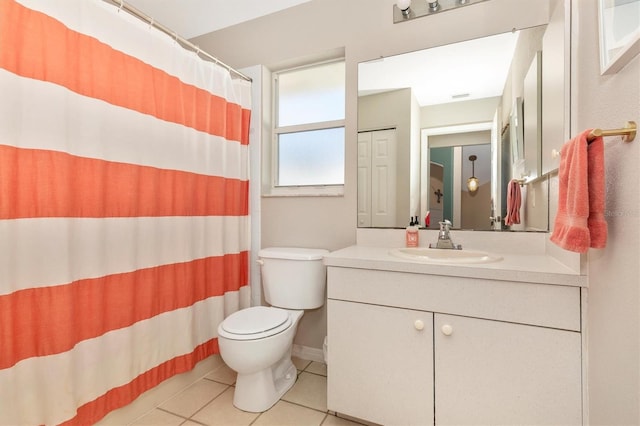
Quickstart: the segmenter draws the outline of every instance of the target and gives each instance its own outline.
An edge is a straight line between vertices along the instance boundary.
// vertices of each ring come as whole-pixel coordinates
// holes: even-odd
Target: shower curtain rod
[[[184,47],[186,47],[193,51],[198,55],[202,54],[207,59],[225,68],[230,72],[247,81],[252,81],[252,79],[239,71],[221,61],[215,57],[204,51],[186,39],[177,34],[178,33],[165,26],[154,21],[154,19],[136,8],[121,0],[102,0],[112,4],[118,6],[120,10],[124,10],[168,35],[172,37]]]

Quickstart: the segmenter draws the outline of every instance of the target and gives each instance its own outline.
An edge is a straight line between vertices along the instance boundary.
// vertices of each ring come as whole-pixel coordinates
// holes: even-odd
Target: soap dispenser
[[[413,217],[411,217],[410,223],[406,230],[406,247],[417,247],[419,242],[419,234],[418,230],[419,228],[414,221]]]

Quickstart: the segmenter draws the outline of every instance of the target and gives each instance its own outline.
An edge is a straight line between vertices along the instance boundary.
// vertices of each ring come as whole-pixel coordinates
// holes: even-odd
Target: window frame
[[[297,70],[312,68],[332,63],[342,62],[345,66],[345,116],[346,114],[346,66],[345,58],[316,62],[296,67],[284,69],[272,73],[272,91],[273,95],[272,114],[272,128],[269,189],[263,196],[344,196],[344,184],[292,185],[277,185],[279,170],[279,136],[284,134],[341,128],[345,131],[345,137],[343,143],[343,148],[346,157],[346,136],[345,119],[315,122],[278,127],[279,98],[278,87],[278,79],[281,74]],[[343,183],[346,178],[346,158],[343,165]]]

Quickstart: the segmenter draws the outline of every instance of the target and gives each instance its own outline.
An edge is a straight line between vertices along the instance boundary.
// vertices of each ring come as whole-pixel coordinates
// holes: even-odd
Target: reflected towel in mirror
[[[505,226],[511,226],[515,224],[520,224],[520,216],[521,196],[520,183],[515,179],[509,180],[507,191],[507,211],[505,219]]]

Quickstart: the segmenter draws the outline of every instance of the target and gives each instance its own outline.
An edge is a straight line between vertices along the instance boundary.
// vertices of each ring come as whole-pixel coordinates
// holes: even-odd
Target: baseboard
[[[322,348],[313,348],[300,345],[294,343],[292,350],[292,356],[306,360],[324,363],[324,354]]]
[[[190,371],[174,376],[164,381],[157,386],[143,393],[131,403],[119,409],[113,411],[98,422],[97,425],[120,425],[131,424],[138,418],[144,415],[162,403],[197,381],[222,365],[222,361],[219,355],[212,355],[201,361]]]

